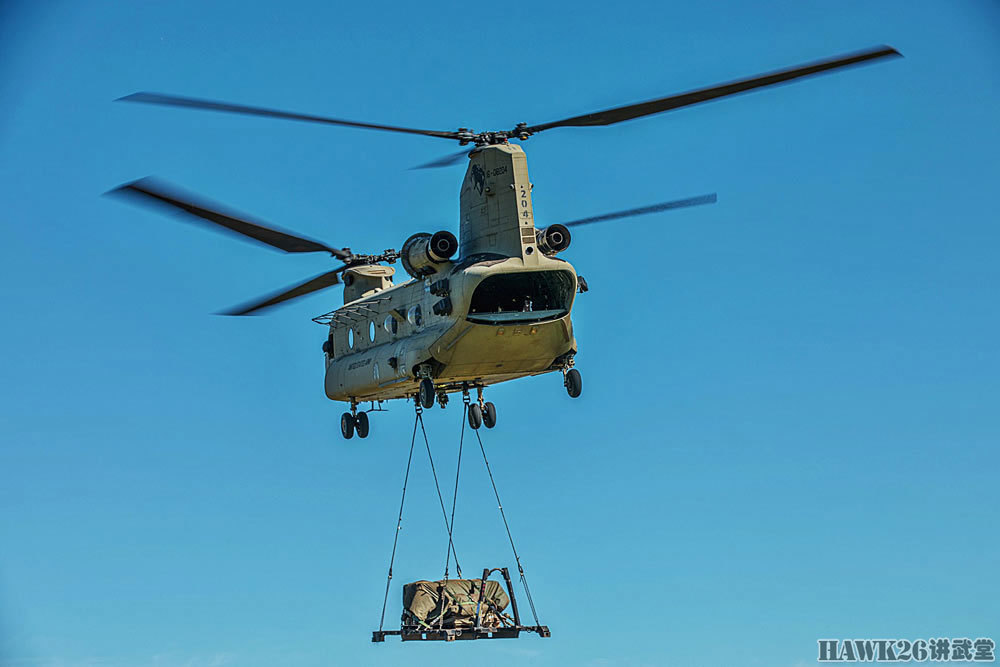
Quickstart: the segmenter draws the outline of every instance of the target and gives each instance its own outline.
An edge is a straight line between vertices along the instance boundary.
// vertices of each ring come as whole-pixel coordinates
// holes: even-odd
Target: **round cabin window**
[[[376,332],[376,325],[374,321],[371,321],[369,325],[369,337],[371,342],[375,342]]]
[[[420,305],[415,305],[408,310],[407,317],[408,322],[414,326],[420,326],[422,323],[422,313]]]
[[[398,323],[395,317],[390,315],[386,317],[384,323],[384,327],[387,332],[392,335],[396,334],[398,330]]]
[[[348,332],[348,347],[353,350],[355,340],[353,327]]]

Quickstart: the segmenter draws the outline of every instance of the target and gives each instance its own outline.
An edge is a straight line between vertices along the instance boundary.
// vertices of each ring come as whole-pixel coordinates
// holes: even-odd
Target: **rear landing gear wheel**
[[[356,432],[359,438],[363,439],[368,436],[370,427],[369,420],[366,412],[359,412],[354,418]]]
[[[582,378],[580,372],[574,368],[566,371],[564,383],[568,394],[571,398],[576,398],[580,396],[582,392]]]
[[[423,378],[420,383],[418,396],[421,406],[426,409],[432,408],[435,400],[436,394],[433,382],[430,378]]]
[[[475,430],[479,429],[483,423],[483,414],[480,407],[477,403],[473,403],[469,406],[468,413],[468,421],[471,428]]]
[[[342,413],[341,422],[341,428],[342,434],[345,439],[350,439],[353,437],[355,430],[355,417],[349,412]]]
[[[491,402],[486,402],[484,405],[484,409],[482,413],[482,419],[483,423],[486,427],[491,429],[494,428],[497,422],[497,414],[495,405]]]

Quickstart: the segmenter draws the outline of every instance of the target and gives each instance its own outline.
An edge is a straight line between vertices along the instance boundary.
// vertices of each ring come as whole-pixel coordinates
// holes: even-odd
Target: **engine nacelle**
[[[400,260],[407,273],[416,279],[435,273],[439,265],[449,260],[458,250],[458,242],[455,236],[447,231],[440,231],[432,235],[428,233],[419,233],[412,236],[404,243],[400,252]]]
[[[547,256],[552,256],[568,248],[571,242],[571,234],[566,226],[559,224],[553,224],[548,227],[540,229],[536,229],[536,243],[539,250]]]

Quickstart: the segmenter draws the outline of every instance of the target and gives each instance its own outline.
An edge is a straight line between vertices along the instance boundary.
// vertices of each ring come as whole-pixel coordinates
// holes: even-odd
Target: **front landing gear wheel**
[[[355,417],[349,412],[342,413],[341,422],[341,428],[342,434],[345,439],[351,439],[354,435],[356,423],[355,422]],[[367,427],[366,429],[366,435],[367,433]]]
[[[580,396],[582,392],[582,378],[580,372],[574,368],[566,371],[564,383],[568,394],[571,398],[576,398]]]
[[[436,395],[434,384],[430,378],[423,378],[420,383],[419,388],[419,401],[423,408],[428,409],[433,407]]]
[[[482,417],[483,423],[486,427],[491,429],[494,428],[497,422],[497,414],[495,405],[491,402],[486,402],[484,405],[484,409],[482,413]]]
[[[479,429],[483,423],[483,414],[480,407],[477,403],[473,403],[469,406],[468,413],[468,421],[471,428],[475,430]]]
[[[370,427],[368,415],[364,412],[359,412],[354,418],[355,426],[358,437],[362,439],[366,438],[368,436]]]

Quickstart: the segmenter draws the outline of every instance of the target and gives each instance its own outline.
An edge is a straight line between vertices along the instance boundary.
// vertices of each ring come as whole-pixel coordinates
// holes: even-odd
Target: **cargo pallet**
[[[443,641],[518,638],[521,632],[534,632],[544,639],[551,636],[548,626],[521,626],[517,603],[508,569],[504,568],[484,569],[482,579],[483,584],[480,588],[481,595],[487,579],[492,572],[498,571],[502,574],[511,604],[514,626],[487,628],[480,625],[480,614],[477,614],[475,625],[468,628],[448,628],[440,626],[436,628],[422,628],[418,626],[405,626],[398,630],[383,630],[373,631],[372,642],[384,642],[386,636],[400,636],[402,641]]]

